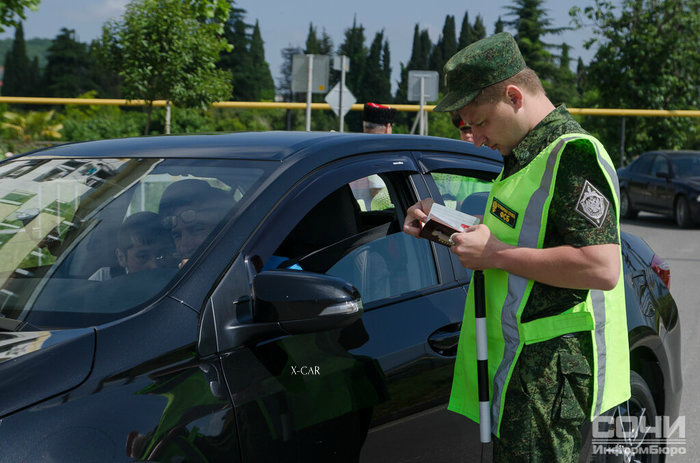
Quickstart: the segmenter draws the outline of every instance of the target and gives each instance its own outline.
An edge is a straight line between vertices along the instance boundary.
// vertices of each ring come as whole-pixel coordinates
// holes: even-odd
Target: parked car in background
[[[621,192],[621,216],[630,219],[635,218],[640,210],[673,216],[679,227],[688,228],[700,223],[700,151],[653,151],[644,153],[627,166],[618,170]]]
[[[503,164],[499,153],[456,140],[417,136],[290,132],[251,133],[152,137],[67,144],[15,157],[0,164],[0,461],[95,462],[154,461],[218,462],[405,461],[445,462],[477,459],[480,449],[478,426],[446,409],[470,272],[443,246],[402,233],[405,210],[427,196],[449,207],[476,214],[484,212],[485,196]],[[639,237],[622,233],[622,249],[632,370],[632,398],[610,413],[647,417],[647,424],[662,415],[677,419],[682,387],[678,308],[669,292],[669,269]],[[643,448],[647,434],[629,435],[623,449]]]

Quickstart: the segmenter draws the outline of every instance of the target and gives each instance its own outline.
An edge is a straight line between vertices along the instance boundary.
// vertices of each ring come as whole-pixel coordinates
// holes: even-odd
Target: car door
[[[661,154],[657,154],[652,163],[650,174],[648,187],[650,191],[649,201],[653,209],[659,212],[673,212],[673,187],[670,178],[670,167],[667,157]]]
[[[244,461],[371,461],[402,460],[388,450],[397,446],[406,458],[427,458],[451,450],[456,461],[464,454],[454,442],[462,438],[449,421],[434,419],[444,409],[450,392],[457,331],[462,316],[465,292],[457,283],[448,249],[402,233],[404,211],[417,200],[428,195],[426,184],[409,152],[366,156],[332,163],[309,175],[280,201],[243,251],[249,278],[268,269],[283,267],[342,277],[355,285],[363,296],[364,313],[360,321],[347,328],[282,337],[241,347],[224,355],[222,362],[236,412]]]
[[[648,209],[651,207],[652,195],[649,183],[651,166],[655,156],[652,152],[643,154],[630,165],[628,169],[627,188],[632,207],[640,209]]]

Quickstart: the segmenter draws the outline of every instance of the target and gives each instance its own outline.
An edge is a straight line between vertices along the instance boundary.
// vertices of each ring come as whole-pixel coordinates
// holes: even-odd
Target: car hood
[[[91,371],[95,350],[95,330],[90,328],[70,330],[15,332],[0,332],[0,418],[8,414],[73,388],[85,380]]]

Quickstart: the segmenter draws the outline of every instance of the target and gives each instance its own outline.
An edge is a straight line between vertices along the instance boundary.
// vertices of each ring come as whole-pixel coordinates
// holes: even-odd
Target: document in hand
[[[420,236],[446,246],[451,246],[450,237],[453,233],[465,231],[466,229],[479,223],[479,218],[451,209],[434,202],[425,222],[421,222],[421,227]]]

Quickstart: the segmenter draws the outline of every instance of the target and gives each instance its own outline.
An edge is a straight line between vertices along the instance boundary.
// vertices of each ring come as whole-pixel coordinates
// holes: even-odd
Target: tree
[[[447,15],[445,21],[441,34],[430,55],[429,64],[430,69],[435,70],[442,74],[444,64],[457,52],[457,43],[455,27],[455,18],[451,15]],[[439,79],[439,86],[442,91],[444,87],[444,83],[443,79]]]
[[[587,46],[598,44],[599,48],[589,66],[585,83],[584,104],[598,107],[660,109],[697,109],[700,105],[700,96],[697,85],[697,77],[700,72],[700,59],[697,52],[700,47],[700,0],[623,0],[617,10],[609,2],[595,0],[595,6],[585,9],[584,14],[593,24],[594,38]],[[625,150],[629,158],[649,149],[668,149],[691,148],[697,136],[698,124],[691,118],[638,118],[627,118],[625,137]],[[592,120],[593,127],[600,131],[599,135],[606,143],[616,143],[620,138],[619,125],[604,120],[599,122]],[[576,18],[581,12],[575,8],[572,13]],[[582,17],[576,22],[581,25]]]
[[[458,46],[460,50],[467,46],[475,41],[473,28],[469,20],[469,16],[468,11],[466,11],[463,18],[459,37]]]
[[[516,31],[515,38],[527,65],[536,72],[543,81],[549,82],[555,71],[556,67],[552,54],[547,50],[554,47],[542,41],[542,37],[552,34],[559,34],[568,28],[564,27],[552,27],[552,19],[547,16],[547,12],[542,6],[545,0],[514,0],[514,5],[505,7],[510,11],[509,16],[515,17],[510,21],[503,22],[505,25],[513,27]],[[544,89],[549,90],[546,84]]]
[[[387,103],[391,102],[391,80],[387,79],[386,66],[389,64],[384,60],[386,57],[382,55],[385,50],[388,54],[388,45],[384,40],[384,31],[376,32],[375,37],[370,47],[368,56],[365,65],[364,78],[362,84],[364,91],[364,98],[368,101],[380,103]]]
[[[221,51],[229,50],[229,46],[220,34],[222,28],[219,23],[202,17],[192,4],[178,0],[135,0],[127,5],[126,10],[120,21],[111,21],[103,28],[102,47],[107,60],[113,69],[117,69],[123,81],[122,91],[126,99],[144,99],[147,103],[147,118],[145,133],[149,132],[154,99],[162,99],[186,107],[203,107],[214,101],[225,99],[231,94],[231,73],[215,67]]]
[[[496,34],[504,31],[504,24],[500,16],[499,17],[494,26],[494,34]]]
[[[224,37],[229,44],[232,45],[232,49],[222,52],[218,64],[221,69],[227,70],[232,73],[232,92],[231,99],[239,101],[250,101],[254,99],[255,89],[256,83],[254,73],[254,66],[249,52],[250,40],[248,31],[252,26],[244,21],[245,10],[238,8],[231,8],[229,16],[224,25]]]
[[[36,11],[41,0],[2,0],[0,3],[0,32],[4,32],[4,26],[15,26],[19,25],[20,21],[26,19],[25,9],[29,9],[31,11]]]
[[[312,23],[310,23],[306,41],[304,53],[307,54],[320,54],[320,43],[318,38],[316,34],[316,29],[314,28]]]
[[[38,79],[38,70],[35,71],[27,55],[22,23],[19,23],[16,27],[14,40],[11,48],[5,55],[3,84],[1,88],[3,96],[34,96],[34,93]]]
[[[366,59],[367,59],[368,51],[365,42],[364,27],[357,24],[355,19],[351,28],[346,29],[344,42],[339,47],[338,54],[347,56],[350,60],[352,71],[346,74],[346,85],[360,103],[367,101],[366,90],[362,84],[364,80]],[[360,113],[351,111],[346,117],[347,125],[350,131],[362,131],[362,117]]]
[[[555,84],[548,93],[550,100],[556,105],[565,103],[570,105],[578,100],[578,94],[576,82],[577,76],[570,70],[570,63],[571,59],[569,53],[571,47],[564,42],[561,47],[561,54],[559,58],[559,66],[553,71],[553,81]]]
[[[486,37],[486,29],[484,24],[481,15],[477,15],[476,20],[475,18],[474,28],[473,26],[475,40],[480,40]]]
[[[250,48],[250,60],[254,67],[254,74],[256,78],[254,96],[253,101],[266,100],[271,101],[275,95],[274,81],[271,74],[268,62],[265,60],[264,45],[262,38],[258,21],[256,21],[251,39]]]
[[[90,79],[95,83],[95,90],[94,97],[109,98],[121,98],[121,81],[118,72],[108,67],[100,58],[103,55],[102,44],[99,40],[93,40],[90,45],[88,52],[90,56],[92,64],[90,75]]]
[[[342,55],[349,57],[353,71],[346,76],[346,85],[357,98],[360,102],[364,100],[363,90],[361,84],[363,80],[365,63],[368,52],[365,42],[364,27],[357,24],[355,19],[351,28],[345,30],[345,41],[340,45],[338,52]]]
[[[43,88],[45,96],[74,98],[83,93],[96,88],[96,84],[91,78],[93,62],[92,58],[88,51],[87,45],[76,40],[76,35],[74,30],[62,28],[59,34],[53,41],[48,51],[48,61],[44,74]]]
[[[411,56],[408,62],[405,66],[401,62],[401,78],[395,98],[396,102],[404,104],[407,102],[408,88],[408,71],[413,70],[428,70],[430,52],[433,46],[428,33],[427,28],[421,31],[418,24],[416,24],[414,30],[413,44],[412,49]],[[404,122],[407,120],[405,113],[402,113],[397,116]]]

